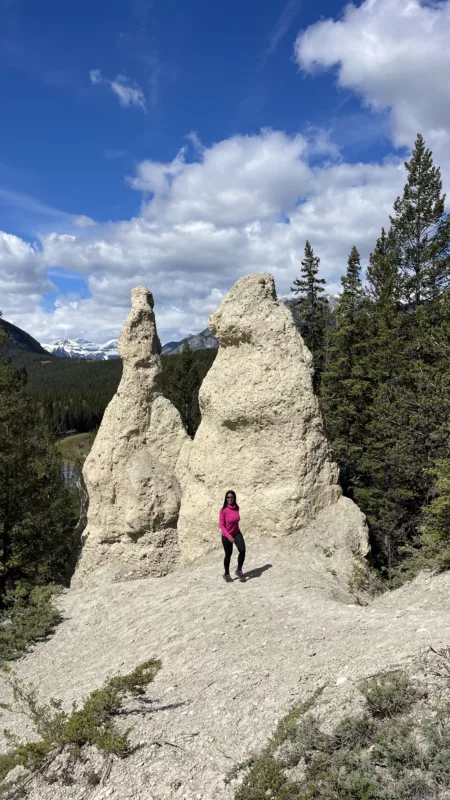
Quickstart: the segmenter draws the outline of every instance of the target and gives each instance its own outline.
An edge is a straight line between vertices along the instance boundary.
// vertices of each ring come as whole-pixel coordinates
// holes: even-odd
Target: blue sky
[[[127,0],[63,3],[52,0],[0,0],[0,85],[2,105],[0,136],[0,285],[4,315],[43,341],[66,334],[108,339],[118,332],[129,307],[129,291],[136,282],[145,282],[155,294],[158,324],[163,341],[200,329],[225,292],[242,273],[261,269],[274,272],[280,294],[286,294],[298,271],[305,239],[311,238],[332,291],[338,287],[348,251],[355,242],[366,258],[404,180],[401,165],[418,129],[425,134],[446,177],[450,120],[448,80],[435,77],[449,68],[450,0],[422,3],[417,0],[367,0],[346,10],[341,2],[308,0],[227,0]]]

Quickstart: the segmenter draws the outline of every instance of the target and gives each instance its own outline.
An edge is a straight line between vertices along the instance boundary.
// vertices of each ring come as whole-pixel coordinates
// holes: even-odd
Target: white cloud
[[[280,296],[288,293],[293,280],[298,275],[306,238],[309,238],[321,260],[322,273],[328,280],[331,292],[338,289],[350,248],[356,243],[365,260],[390,212],[404,181],[404,168],[395,159],[378,165],[348,164],[330,160],[312,167],[309,158],[317,149],[328,151],[327,138],[316,131],[311,141],[302,136],[289,136],[279,131],[262,131],[258,136],[235,136],[200,151],[198,162],[189,163],[183,150],[168,165],[147,160],[139,166],[131,182],[135,189],[151,193],[151,199],[144,199],[140,215],[130,220],[85,227],[78,233],[53,233],[41,237],[39,247],[33,248],[18,239],[9,255],[10,273],[18,288],[13,290],[16,297],[23,296],[22,306],[3,293],[2,305],[6,318],[20,325],[42,341],[50,341],[62,335],[83,335],[102,341],[116,336],[129,308],[130,290],[135,285],[146,284],[154,292],[158,329],[163,342],[205,328],[207,316],[219,303],[222,296],[241,275],[253,271],[268,271],[274,275]],[[86,277],[92,296],[89,299],[60,298],[52,314],[37,308],[36,291],[48,291],[45,276],[47,270],[56,265]],[[24,297],[32,284],[40,288],[36,289],[33,303]],[[4,274],[5,262],[0,249],[0,274]],[[22,273],[28,283],[18,286]]]
[[[85,228],[93,226],[97,223],[90,217],[85,215],[80,215],[72,218],[72,224],[76,227],[81,228]]]
[[[318,69],[337,68],[338,85],[356,92],[368,106],[375,110],[388,110],[390,117],[392,138],[395,145],[411,147],[418,132],[423,133],[427,142],[441,161],[447,160],[450,141],[450,0],[435,0],[427,3],[416,0],[364,0],[359,7],[349,4],[339,20],[326,19],[318,22],[299,34],[295,47],[296,61],[305,72],[313,73]]]
[[[167,163],[143,160],[127,183],[143,195],[139,216],[115,223],[93,224],[89,217],[61,218],[33,246],[10,234],[0,234],[0,290],[5,317],[27,329],[37,338],[48,342],[63,334],[88,336],[101,341],[116,336],[127,313],[131,287],[144,283],[153,291],[159,332],[163,342],[204,328],[207,316],[238,277],[254,270],[274,273],[279,295],[288,294],[293,280],[298,275],[306,237],[321,259],[321,270],[331,292],[338,289],[351,245],[358,245],[364,265],[406,179],[402,160],[393,157],[379,164],[345,163],[327,131],[309,129],[303,135],[289,136],[281,131],[265,130],[254,136],[236,135],[205,148],[195,133],[188,137],[189,142]],[[444,190],[450,182],[450,84],[447,79],[450,66],[450,0],[420,4],[417,0],[365,0],[358,6],[348,6],[340,20],[323,20],[298,35],[295,52],[298,63],[306,71],[336,68],[338,84],[358,94],[369,108],[388,112],[394,145],[410,146],[420,130],[443,168]],[[56,265],[87,277],[91,298],[59,298],[54,313],[45,313],[39,305],[41,294],[55,289],[46,272]],[[107,84],[123,104],[146,108],[138,86],[120,76],[113,82],[96,70],[91,72],[92,85]]]
[[[200,162],[186,163],[183,149],[170,164],[158,164],[146,160],[139,166],[137,179],[131,182],[133,188],[150,191],[155,195],[151,202],[143,206],[142,214],[145,219],[164,219],[173,223],[241,227],[255,220],[276,219],[294,205],[298,198],[307,192],[310,172],[307,162],[308,142],[302,135],[290,137],[279,131],[264,130],[257,136],[246,136],[236,135],[202,151]]]
[[[138,84],[126,76],[120,74],[113,80],[104,77],[99,69],[90,70],[90,77],[92,85],[98,85],[102,84],[109,85],[114,94],[119,98],[120,105],[124,107],[130,107],[141,108],[145,113],[146,109],[145,95]]]
[[[158,196],[164,196],[168,193],[173,179],[183,171],[185,163],[184,158],[186,149],[182,148],[172,162],[168,163],[155,162],[149,159],[140,163],[137,168],[137,176],[128,179],[130,186],[134,189],[144,192],[148,192]]]
[[[97,69],[90,71],[90,75],[91,83],[94,85],[101,84],[104,80],[102,76],[101,70]]]

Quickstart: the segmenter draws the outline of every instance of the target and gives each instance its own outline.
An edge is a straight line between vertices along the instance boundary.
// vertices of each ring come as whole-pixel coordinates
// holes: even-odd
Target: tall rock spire
[[[178,525],[178,536],[182,559],[188,561],[220,543],[217,524],[219,508],[228,489],[235,489],[241,509],[242,531],[248,538],[270,536],[283,537],[301,529],[325,509],[335,505],[341,496],[337,466],[332,460],[312,382],[312,357],[295,325],[290,311],[277,300],[273,277],[263,272],[242,277],[227,294],[218,310],[211,315],[207,326],[220,342],[218,354],[201,387],[200,394],[201,422],[193,442],[183,448],[177,468],[182,490],[182,500]],[[363,514],[355,507],[363,550],[367,551],[367,535]]]
[[[138,287],[132,290],[132,310],[121,331],[118,348],[123,364],[123,375],[116,394],[108,406],[93,446],[83,468],[83,474],[89,497],[89,506],[82,553],[74,578],[74,584],[82,583],[88,574],[90,582],[148,575],[162,575],[174,568],[178,555],[177,534],[176,530],[180,501],[180,487],[173,471],[182,446],[188,438],[177,410],[163,394],[162,371],[160,356],[161,346],[157,335],[152,295],[146,287]]]

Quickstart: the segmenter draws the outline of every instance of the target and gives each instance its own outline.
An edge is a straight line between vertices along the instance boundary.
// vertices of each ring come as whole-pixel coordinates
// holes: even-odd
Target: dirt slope
[[[29,795],[34,800],[96,799],[166,800],[171,799],[231,800],[234,790],[223,781],[229,769],[265,743],[279,718],[295,701],[306,697],[320,684],[326,683],[320,709],[323,719],[332,721],[354,702],[355,686],[360,678],[387,667],[408,663],[424,645],[450,645],[450,575],[420,577],[413,583],[364,607],[355,605],[327,570],[330,562],[318,547],[300,545],[293,537],[285,542],[270,541],[251,544],[247,569],[261,568],[244,584],[222,582],[220,555],[210,555],[201,565],[164,578],[142,580],[68,592],[61,600],[65,619],[54,636],[17,664],[17,675],[36,684],[43,698],[61,697],[67,705],[102,684],[109,674],[128,671],[147,658],[158,655],[164,664],[148,694],[154,701],[152,713],[129,715],[123,724],[133,724],[132,742],[142,744],[127,760],[115,760],[106,786],[99,789],[77,783],[73,786],[36,784]],[[17,732],[25,731],[21,718],[4,716],[3,722]]]

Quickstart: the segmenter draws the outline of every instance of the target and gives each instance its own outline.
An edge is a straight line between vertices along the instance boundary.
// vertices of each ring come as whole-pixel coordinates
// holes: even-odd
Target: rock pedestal
[[[220,543],[218,516],[226,490],[234,489],[241,508],[241,526],[245,537],[285,537],[306,525],[324,509],[334,505],[341,496],[337,466],[331,459],[317,400],[312,388],[312,357],[295,325],[290,311],[277,300],[273,277],[268,274],[259,273],[245,276],[232,287],[219,308],[209,319],[208,326],[219,342],[218,354],[202,385],[200,392],[201,423],[194,440],[183,447],[176,470],[182,487],[182,500],[178,524],[178,539],[182,561],[191,561]],[[364,518],[360,511],[361,535],[367,541]]]
[[[152,295],[144,286],[132,291],[132,310],[121,331],[118,350],[123,362],[123,375],[116,394],[108,406],[92,449],[84,465],[83,474],[89,496],[89,506],[82,553],[73,583],[80,583],[89,575],[89,582],[152,575],[163,575],[173,569],[178,559],[177,526],[181,492],[174,470],[181,448],[188,438],[177,410],[162,394],[162,368],[159,354],[161,348],[156,329]]]

